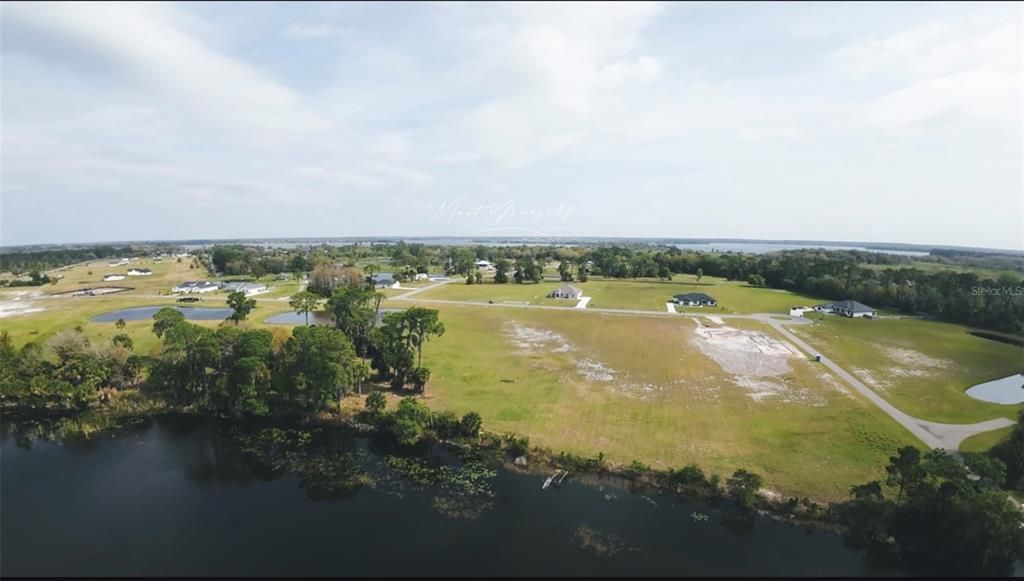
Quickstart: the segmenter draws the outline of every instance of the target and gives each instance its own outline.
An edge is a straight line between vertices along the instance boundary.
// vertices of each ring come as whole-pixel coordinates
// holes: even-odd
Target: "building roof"
[[[837,302],[832,304],[832,307],[845,310],[856,313],[857,312],[874,312],[874,309],[857,301],[848,299],[843,301]]]
[[[572,285],[566,285],[560,286],[557,290],[561,291],[564,293],[582,294],[583,290],[579,288]]]
[[[674,299],[681,301],[696,302],[718,302],[712,297],[704,293],[686,293],[674,295]]]
[[[223,283],[222,288],[230,290],[236,290],[240,291],[257,290],[266,288],[266,284],[244,281],[240,281],[238,282],[229,282]]]

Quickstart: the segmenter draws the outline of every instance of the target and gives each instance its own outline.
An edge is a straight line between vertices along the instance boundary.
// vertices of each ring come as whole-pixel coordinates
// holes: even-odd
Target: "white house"
[[[580,299],[583,295],[583,290],[572,285],[564,285],[551,291],[548,296],[551,298]]]
[[[221,288],[230,292],[235,292],[239,291],[244,293],[248,296],[264,293],[268,291],[267,285],[260,283],[246,282],[242,282],[227,282],[222,284]]]
[[[717,306],[717,301],[712,297],[704,293],[685,293],[683,294],[674,295],[672,302],[678,305],[689,306],[708,306],[712,307]]]
[[[479,260],[475,262],[475,267],[480,268],[487,270],[494,270],[494,266],[490,261],[484,260]]]
[[[418,273],[414,276],[414,280],[427,280],[428,278],[428,274],[426,273]]]
[[[107,282],[124,280],[126,275],[118,274],[110,274],[103,277],[103,281]]]
[[[126,258],[122,258],[124,259],[119,259],[115,261],[108,264],[109,267],[115,267],[123,265],[128,264],[129,260]]]
[[[172,288],[172,292],[177,293],[203,293],[217,291],[220,287],[218,284],[207,281],[186,281]]]
[[[152,275],[151,269],[145,268],[132,268],[127,271],[127,276],[147,276]]]

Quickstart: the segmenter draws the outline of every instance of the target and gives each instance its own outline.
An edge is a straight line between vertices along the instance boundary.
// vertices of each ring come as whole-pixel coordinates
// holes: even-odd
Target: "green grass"
[[[1015,418],[1024,405],[1005,405],[983,402],[967,396],[964,392],[973,385],[1019,372],[1024,368],[1024,349],[970,335],[964,327],[945,323],[908,319],[883,319],[869,320],[830,316],[821,318],[811,325],[792,328],[793,332],[859,378],[902,411],[927,420],[954,423],[970,423],[1000,417]]]
[[[649,279],[608,279],[594,277],[584,283],[576,282],[570,283],[582,289],[585,296],[593,297],[587,308],[607,308],[656,311],[662,312],[666,310],[665,304],[676,294],[691,292],[704,292],[715,298],[720,304],[716,308],[680,308],[680,310],[713,314],[773,312],[787,313],[792,306],[818,304],[823,300],[782,290],[753,288],[741,282],[712,277],[703,277],[699,283],[690,275],[676,275],[672,281]],[[420,294],[418,298],[482,302],[543,304],[573,306],[575,301],[546,299],[547,294],[564,283],[546,281],[535,284],[511,284],[500,285],[490,282],[480,285],[448,284]]]
[[[1013,426],[975,435],[963,441],[960,446],[960,451],[965,452],[985,452],[989,450],[994,446],[1005,439],[1013,431]]]
[[[424,363],[434,371],[426,400],[433,408],[480,412],[489,431],[526,433],[534,444],[584,454],[605,453],[609,460],[624,464],[636,459],[660,468],[677,467],[693,462],[724,476],[741,467],[764,474],[768,486],[784,493],[831,499],[844,497],[850,484],[880,477],[885,460],[898,446],[913,443],[912,436],[860,397],[836,390],[821,368],[794,357],[791,372],[779,378],[789,389],[806,394],[819,404],[752,399],[712,360],[704,356],[688,341],[695,324],[687,319],[658,319],[582,313],[478,308],[466,306],[440,306],[447,332],[426,345]],[[505,334],[512,324],[559,333],[572,344],[573,352],[555,352],[549,347],[534,353],[521,353]],[[575,367],[579,359],[590,359],[616,370],[615,382],[588,381]],[[621,391],[622,385],[648,385],[661,389],[643,400]],[[745,327],[773,331],[753,321],[743,321]]]

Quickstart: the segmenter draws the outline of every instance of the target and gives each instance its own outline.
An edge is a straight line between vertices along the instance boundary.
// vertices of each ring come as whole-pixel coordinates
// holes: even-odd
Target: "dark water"
[[[116,322],[119,318],[128,321],[134,321],[150,319],[165,306],[149,306],[123,309],[102,314],[92,318],[91,322]],[[224,320],[233,313],[231,308],[211,308],[170,306],[182,313],[187,320]]]
[[[645,575],[873,575],[898,572],[874,566],[861,553],[847,549],[836,534],[815,532],[766,520],[738,520],[724,512],[658,497],[647,499],[603,480],[588,485],[568,479],[560,489],[540,490],[542,477],[499,470],[491,481],[494,496],[475,518],[458,518],[437,508],[438,489],[401,483],[331,487],[357,466],[372,473],[391,450],[380,441],[332,431],[325,449],[344,462],[302,462],[304,473],[267,470],[237,448],[227,424],[168,416],[83,441],[48,442],[19,435],[9,420],[3,425],[0,542],[2,575]],[[606,551],[603,556],[580,546],[579,529],[593,531]],[[444,453],[424,447],[419,456],[455,461]],[[694,510],[710,514],[709,522],[695,522],[690,515]]]

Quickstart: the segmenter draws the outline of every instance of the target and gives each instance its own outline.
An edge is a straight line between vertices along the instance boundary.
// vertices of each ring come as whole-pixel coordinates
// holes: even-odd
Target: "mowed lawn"
[[[901,410],[920,418],[939,422],[968,423],[1000,417],[1015,419],[1024,405],[1005,405],[983,402],[966,395],[965,390],[976,384],[1020,372],[1024,367],[1024,349],[1010,345],[970,335],[964,327],[940,322],[906,319],[883,319],[869,320],[827,316],[819,318],[813,325],[791,327],[792,331],[852,373]]]
[[[593,297],[587,308],[608,308],[638,310],[665,311],[667,302],[678,293],[703,292],[715,298],[720,305],[712,308],[697,307],[676,309],[682,311],[713,314],[774,312],[787,313],[792,306],[818,304],[822,300],[782,290],[754,288],[745,283],[713,277],[703,277],[699,283],[693,275],[676,275],[672,281],[649,279],[608,279],[593,277],[585,283],[575,282],[569,283],[582,289],[585,296]],[[551,291],[565,283],[547,281],[539,283],[516,284],[512,283],[501,285],[489,282],[479,285],[467,285],[463,283],[451,283],[419,294],[416,298],[503,303],[519,303],[573,306],[575,301],[545,298]]]
[[[567,311],[525,311],[445,305],[439,307],[447,332],[426,345],[424,358],[433,373],[426,400],[432,408],[481,413],[487,430],[528,435],[533,444],[590,455],[603,452],[610,461],[625,464],[635,459],[660,468],[679,467],[691,462],[725,477],[740,466],[764,475],[767,486],[783,493],[830,500],[845,497],[850,485],[882,476],[882,466],[897,447],[914,442],[912,436],[860,397],[839,389],[827,372],[801,358],[791,358],[791,372],[776,379],[808,401],[784,402],[776,398],[753,399],[713,360],[704,355],[689,341],[696,323],[688,319],[636,317]],[[605,382],[590,375],[594,369],[611,370],[615,379]],[[743,325],[772,333],[770,328],[751,322]],[[535,345],[532,351],[515,342]]]

